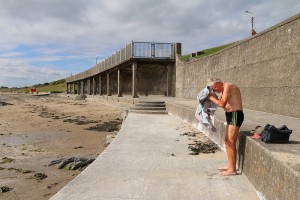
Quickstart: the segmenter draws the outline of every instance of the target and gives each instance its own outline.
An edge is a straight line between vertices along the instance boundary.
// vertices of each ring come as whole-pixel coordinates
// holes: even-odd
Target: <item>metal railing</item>
[[[132,58],[136,58],[136,59],[140,58],[159,59],[174,59],[174,47],[173,43],[166,43],[144,42],[136,42],[132,41],[119,51],[104,60],[93,67],[80,73],[71,76],[66,78],[66,82],[72,82],[81,80],[86,78],[91,77],[116,66],[122,63],[127,61]]]

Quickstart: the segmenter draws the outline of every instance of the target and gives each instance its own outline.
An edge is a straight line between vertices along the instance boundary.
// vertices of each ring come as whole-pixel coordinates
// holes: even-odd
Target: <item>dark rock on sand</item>
[[[4,102],[0,102],[0,106],[13,105],[13,104],[8,103]]]
[[[1,186],[1,192],[3,193],[11,191],[10,190],[10,188],[6,186]]]
[[[48,177],[46,174],[42,173],[36,173],[35,175],[34,173],[34,178],[38,180],[42,180]]]
[[[95,159],[91,158],[93,159],[83,158],[71,157],[71,158],[55,160],[51,162],[48,166],[54,165],[55,164],[59,164],[58,167],[60,169],[65,168],[63,169],[73,170],[77,170],[77,169],[85,167],[93,162]]]

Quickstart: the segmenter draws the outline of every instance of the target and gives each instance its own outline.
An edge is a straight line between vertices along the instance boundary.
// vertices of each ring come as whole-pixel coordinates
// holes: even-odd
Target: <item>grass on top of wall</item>
[[[215,53],[224,49],[232,45],[234,43],[231,43],[227,44],[220,46],[207,49],[203,50],[197,52],[198,55],[192,57],[192,54],[189,54],[182,56],[182,60],[187,61],[191,60],[192,59],[204,57]]]

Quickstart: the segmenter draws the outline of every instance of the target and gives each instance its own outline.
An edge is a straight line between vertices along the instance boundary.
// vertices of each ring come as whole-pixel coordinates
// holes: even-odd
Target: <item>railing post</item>
[[[153,41],[151,44],[151,57],[154,58],[155,56],[155,44]]]
[[[135,56],[134,53],[134,42],[132,40],[131,47],[131,58]]]

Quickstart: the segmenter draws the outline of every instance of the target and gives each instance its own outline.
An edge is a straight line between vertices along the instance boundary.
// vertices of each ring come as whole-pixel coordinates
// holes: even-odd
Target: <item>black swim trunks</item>
[[[233,125],[239,127],[241,126],[244,120],[244,114],[242,110],[236,110],[238,111],[226,112],[225,112],[227,124],[229,125]]]

